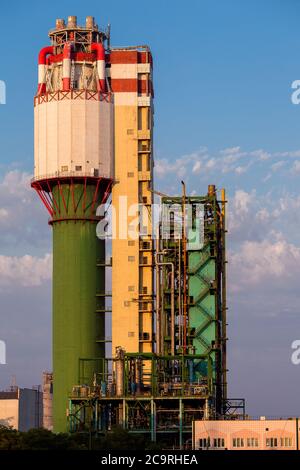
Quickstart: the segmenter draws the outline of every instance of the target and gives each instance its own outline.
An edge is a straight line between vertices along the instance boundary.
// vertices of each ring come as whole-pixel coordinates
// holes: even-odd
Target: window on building
[[[142,171],[143,167],[143,158],[140,156],[138,160],[138,171]]]
[[[244,439],[242,438],[233,438],[233,447],[239,448],[240,447],[244,447]]]
[[[82,166],[80,165],[76,165],[75,168],[76,171],[82,171]]]
[[[129,240],[128,242],[128,246],[134,246],[135,245],[135,241],[133,240]]]
[[[199,448],[204,449],[206,449],[210,447],[210,439],[209,437],[207,438],[203,438],[199,439]]]
[[[225,447],[225,442],[223,438],[214,438],[214,447],[217,448],[221,448]]]
[[[272,447],[270,448],[277,447],[277,438],[267,438],[266,441],[266,447]]]
[[[258,438],[247,438],[247,447],[258,447]]]
[[[134,290],[134,286],[130,285],[129,287],[128,285],[128,290],[129,292],[133,292]]]
[[[130,262],[134,262],[135,260],[135,256],[128,256],[128,261]]]
[[[287,438],[280,438],[280,446],[283,447],[291,447],[292,445],[292,438],[291,438],[285,437]]]

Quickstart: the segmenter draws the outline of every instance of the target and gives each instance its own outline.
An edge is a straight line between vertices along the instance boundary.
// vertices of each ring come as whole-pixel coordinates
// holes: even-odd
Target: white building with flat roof
[[[272,420],[263,418],[256,420],[201,420],[193,422],[193,450],[299,450],[299,418],[281,419],[276,419]]]

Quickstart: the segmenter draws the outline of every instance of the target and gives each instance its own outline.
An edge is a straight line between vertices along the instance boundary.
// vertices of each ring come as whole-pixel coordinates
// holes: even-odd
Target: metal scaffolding
[[[79,360],[78,386],[74,386],[69,403],[69,418],[70,430],[99,433],[110,431],[117,424],[132,433],[139,433],[149,436],[153,442],[159,439],[167,445],[183,449],[191,447],[192,421],[202,419],[225,419],[232,408],[227,398],[226,367],[226,301],[225,190],[221,191],[220,201],[214,186],[210,185],[206,196],[186,196],[184,185],[182,197],[162,197],[162,208],[155,253],[156,303],[153,313],[154,325],[154,351],[147,353],[138,351],[133,353],[125,351],[122,347],[117,348],[115,358],[83,358]],[[88,372],[92,369],[99,371],[91,378]]]

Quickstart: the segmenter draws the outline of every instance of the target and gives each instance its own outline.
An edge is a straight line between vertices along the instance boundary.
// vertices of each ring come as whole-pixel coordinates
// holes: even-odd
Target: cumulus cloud
[[[298,173],[296,174],[300,173],[300,160],[296,160],[295,162],[294,160],[294,163],[292,167],[292,172],[294,173]]]
[[[240,149],[242,149],[238,146],[234,147],[232,147],[221,150],[220,153],[226,155],[231,155],[240,153]]]
[[[260,242],[250,241],[245,241],[241,246],[237,252],[230,254],[231,269],[233,282],[232,289],[236,292],[243,290],[246,286],[247,290],[250,285],[260,285],[263,283],[269,284],[274,279],[281,279],[286,282],[290,282],[295,278],[299,279],[300,271],[300,248],[290,243],[283,239],[273,241],[265,240]]]
[[[192,172],[196,174],[198,174],[200,171],[201,167],[201,163],[198,159],[198,161],[196,161],[193,167]]]
[[[156,159],[155,170],[156,175],[159,178],[172,175],[180,177],[201,173],[201,177],[216,175],[216,170],[220,174],[241,176],[252,172],[252,176],[255,177],[257,183],[257,171],[263,170],[267,176],[262,177],[262,181],[266,182],[271,179],[273,175],[288,170],[295,172],[300,172],[300,161],[296,160],[293,164],[294,159],[300,157],[300,150],[288,152],[269,152],[263,149],[249,150],[244,150],[239,146],[226,148],[212,154],[205,148],[193,153],[184,155],[175,159],[161,158]]]
[[[285,162],[281,160],[271,165],[271,168],[273,172],[275,172],[281,168],[283,167]]]
[[[23,254],[24,252],[34,253],[38,247],[44,251],[49,250],[51,233],[47,223],[48,215],[46,210],[43,206],[35,192],[30,186],[31,174],[15,169],[7,172],[0,180],[0,238],[1,254]]]
[[[204,156],[205,149],[201,149],[198,151],[190,154],[184,155],[176,159],[168,159],[164,158],[155,160],[155,172],[158,177],[163,177],[167,174],[169,175],[171,174],[176,175],[181,178],[186,172],[192,168],[196,167],[196,172],[200,169],[201,163]]]
[[[51,279],[52,271],[52,254],[46,254],[42,258],[26,255],[20,257],[12,256],[6,256],[0,255],[0,287],[11,286],[17,286],[19,285],[27,287],[38,286]]]

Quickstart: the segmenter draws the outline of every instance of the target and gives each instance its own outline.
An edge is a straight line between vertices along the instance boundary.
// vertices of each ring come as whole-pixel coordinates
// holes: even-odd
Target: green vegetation
[[[96,450],[159,450],[161,446],[152,442],[140,435],[130,434],[128,431],[118,427],[105,434],[97,436],[92,436],[87,433],[76,433],[72,434],[60,433],[56,434],[44,429],[32,429],[27,432],[20,432],[6,426],[0,425],[0,450],[87,450],[91,449]]]

